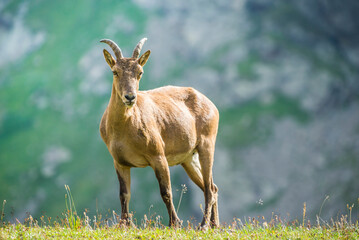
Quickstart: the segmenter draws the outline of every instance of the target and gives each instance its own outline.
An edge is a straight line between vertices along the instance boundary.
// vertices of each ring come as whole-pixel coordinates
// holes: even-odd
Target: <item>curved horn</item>
[[[123,56],[122,57],[122,52],[121,50],[115,42],[109,39],[103,39],[99,41],[107,44],[112,48],[112,49],[117,59],[121,59]]]
[[[133,52],[132,58],[138,58],[140,54],[140,52],[144,43],[147,39],[148,38],[142,38],[139,42],[135,48]]]

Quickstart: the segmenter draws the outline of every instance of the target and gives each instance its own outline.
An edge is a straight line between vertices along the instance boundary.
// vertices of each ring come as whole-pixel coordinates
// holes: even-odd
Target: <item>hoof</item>
[[[200,225],[198,228],[199,231],[204,231],[204,232],[208,230],[209,228],[209,226],[207,225]]]
[[[181,228],[182,226],[182,221],[180,219],[176,219],[174,220],[169,223],[169,227],[176,228]]]
[[[129,219],[120,219],[119,224],[119,226],[123,228],[123,227],[128,228],[128,227],[135,228],[136,228],[136,225]]]
[[[219,223],[215,223],[211,221],[210,226],[212,228],[218,228],[219,227]]]

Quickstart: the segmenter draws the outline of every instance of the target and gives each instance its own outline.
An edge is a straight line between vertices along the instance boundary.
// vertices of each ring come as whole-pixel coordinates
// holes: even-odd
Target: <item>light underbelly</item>
[[[113,142],[110,146],[110,150],[111,154],[117,163],[122,166],[127,167],[139,167],[141,168],[149,166],[149,163],[145,157],[141,154],[139,154],[135,151],[120,142]]]
[[[174,166],[185,162],[192,158],[192,156],[195,154],[192,152],[188,152],[186,153],[179,154],[173,155],[168,155],[166,156],[168,163],[169,166]]]
[[[141,168],[145,167],[150,166],[151,159],[147,156],[146,158],[144,153],[139,153],[117,142],[116,144],[112,144],[111,148],[111,152],[116,162],[120,165],[126,167],[137,167]],[[185,151],[178,153],[167,153],[165,157],[169,166],[173,166],[178,165],[192,159],[194,153],[194,149],[188,149],[188,147]]]
[[[141,168],[146,167],[150,165],[146,158],[144,156],[137,154],[133,152],[132,153],[128,152],[129,153],[124,154],[124,161],[125,162],[119,164],[123,165],[127,163],[125,163],[127,160],[130,164],[128,165],[131,167],[137,167]]]

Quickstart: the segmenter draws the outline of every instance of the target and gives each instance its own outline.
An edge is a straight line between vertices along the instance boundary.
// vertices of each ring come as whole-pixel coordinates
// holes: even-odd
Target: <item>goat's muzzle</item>
[[[130,107],[134,105],[136,101],[136,95],[130,94],[128,94],[124,96],[125,98],[125,102],[124,100],[125,105],[129,106]]]

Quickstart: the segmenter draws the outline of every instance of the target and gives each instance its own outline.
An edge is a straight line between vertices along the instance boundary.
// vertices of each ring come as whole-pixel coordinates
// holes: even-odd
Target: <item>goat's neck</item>
[[[133,108],[129,108],[125,106],[125,105],[121,99],[116,92],[114,84],[113,86],[111,96],[109,103],[109,118],[110,118],[112,122],[120,123],[124,123],[131,117],[133,110]]]

